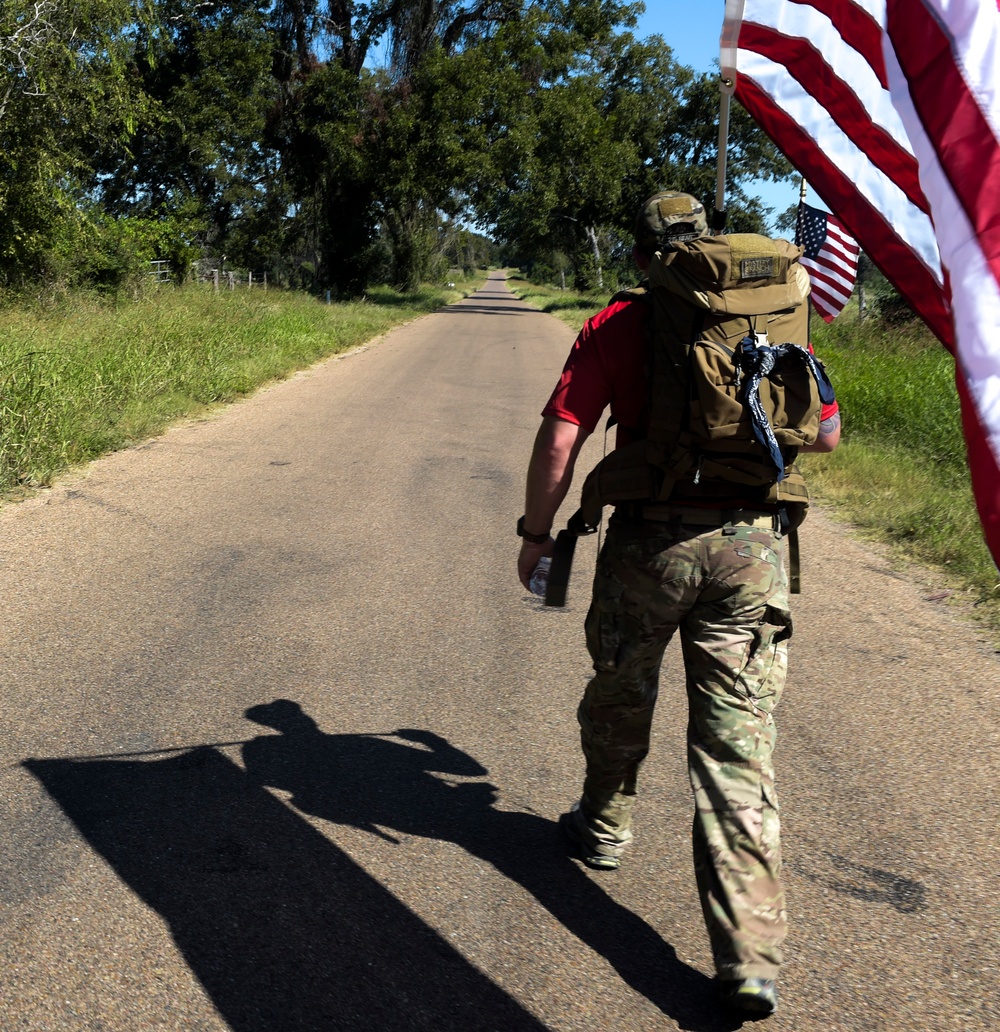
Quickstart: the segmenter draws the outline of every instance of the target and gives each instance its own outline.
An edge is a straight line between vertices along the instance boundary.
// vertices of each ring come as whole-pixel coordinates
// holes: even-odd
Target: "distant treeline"
[[[505,263],[558,269],[580,288],[612,283],[627,263],[627,227],[640,200],[662,186],[685,189],[710,202],[714,192],[718,98],[717,75],[679,65],[663,38],[637,39],[633,31],[640,4],[598,0],[372,0],[5,0],[0,6],[0,287],[15,290],[51,283],[117,289],[146,275],[151,260],[167,261],[172,277],[182,282],[198,260],[231,269],[267,270],[270,282],[350,296],[379,281],[410,289],[420,281],[446,278],[447,270]],[[729,159],[731,228],[762,229],[774,216],[742,188],[753,179],[789,176],[790,168],[741,110],[734,113]]]

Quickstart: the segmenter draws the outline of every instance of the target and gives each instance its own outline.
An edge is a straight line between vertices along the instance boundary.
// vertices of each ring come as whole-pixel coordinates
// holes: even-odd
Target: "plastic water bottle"
[[[542,557],[539,561],[531,577],[529,584],[531,592],[540,597],[544,598],[546,591],[549,575],[551,563],[551,557]]]

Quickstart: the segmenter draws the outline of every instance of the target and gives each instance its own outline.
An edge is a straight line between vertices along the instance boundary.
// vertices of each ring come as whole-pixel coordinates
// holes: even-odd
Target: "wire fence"
[[[197,282],[212,285],[214,290],[259,289],[268,290],[268,272],[257,272],[246,270],[230,270],[214,266],[208,262],[201,261],[194,264],[193,276]],[[170,263],[165,260],[155,260],[150,262],[149,277],[157,284],[174,282],[170,270]]]

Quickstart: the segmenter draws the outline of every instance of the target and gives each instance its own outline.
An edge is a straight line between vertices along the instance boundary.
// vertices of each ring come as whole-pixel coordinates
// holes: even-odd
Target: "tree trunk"
[[[586,230],[587,235],[591,242],[595,261],[595,268],[597,280],[597,288],[603,290],[604,287],[601,254],[596,228],[592,226],[588,226]]]

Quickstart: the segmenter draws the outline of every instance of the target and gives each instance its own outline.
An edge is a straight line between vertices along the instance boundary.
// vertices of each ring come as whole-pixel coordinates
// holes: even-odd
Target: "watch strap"
[[[550,536],[548,532],[544,534],[534,534],[527,532],[524,528],[524,523],[525,517],[522,515],[517,522],[517,535],[527,541],[534,544],[543,544],[547,542]]]

